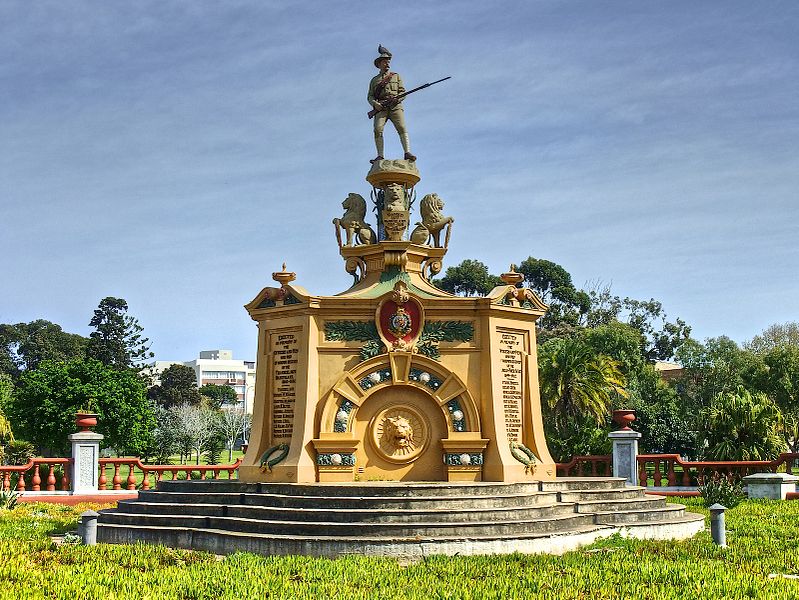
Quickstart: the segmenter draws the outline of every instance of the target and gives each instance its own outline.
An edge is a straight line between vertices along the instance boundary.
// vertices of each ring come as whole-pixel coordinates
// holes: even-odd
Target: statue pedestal
[[[85,431],[67,436],[72,446],[73,469],[72,476],[72,488],[73,494],[96,494],[98,489],[99,457],[99,444],[105,437],[101,434]]]
[[[628,486],[637,486],[637,467],[638,441],[641,437],[641,434],[631,429],[622,429],[622,430],[610,432],[608,436],[612,441],[613,445],[612,456],[612,461],[613,477],[624,477]]]

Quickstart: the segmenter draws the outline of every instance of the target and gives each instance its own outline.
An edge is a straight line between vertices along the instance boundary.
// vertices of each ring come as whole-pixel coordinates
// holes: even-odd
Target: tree
[[[454,294],[465,296],[486,296],[494,287],[505,284],[500,278],[490,274],[487,266],[478,260],[466,259],[458,265],[448,268],[443,278],[434,282],[439,288]]]
[[[20,436],[53,453],[64,455],[70,447],[66,436],[75,432],[75,412],[89,408],[96,410],[99,416],[96,431],[104,435],[103,446],[116,448],[119,454],[138,455],[152,445],[151,435],[156,423],[152,408],[146,397],[146,389],[141,379],[133,371],[113,369],[95,360],[88,359],[65,362],[43,361],[36,370],[24,372],[9,408],[9,415]]]
[[[61,361],[84,357],[88,339],[80,335],[64,332],[59,325],[41,319],[28,323],[0,324],[0,373],[5,373],[17,380],[24,370],[33,370],[42,362],[46,360]]]
[[[13,390],[13,383],[10,377],[4,374],[0,374],[0,465],[5,453],[4,447],[6,442],[14,443],[14,438],[11,423],[6,416],[6,412],[7,408],[10,404]]]
[[[525,281],[549,307],[545,316],[538,321],[539,328],[546,333],[544,339],[554,336],[568,334],[572,330],[581,325],[584,317],[590,309],[590,298],[587,293],[576,288],[568,271],[560,265],[548,260],[535,258],[530,256],[519,264],[519,272],[525,276]]]
[[[785,443],[780,434],[782,416],[776,404],[763,393],[752,394],[740,385],[734,392],[720,392],[700,415],[702,436],[706,448],[704,453],[706,458],[713,460],[731,461],[754,460],[774,460],[785,448]]]
[[[672,358],[677,350],[690,336],[691,328],[682,320],[678,318],[674,322],[669,321],[661,303],[653,299],[642,301],[627,297],[623,299],[612,295],[609,286],[598,286],[588,292],[591,300],[591,307],[586,316],[587,327],[595,327],[617,321],[627,324],[639,331],[643,340],[641,348],[642,356],[646,361],[667,360]]]
[[[799,347],[799,322],[787,322],[783,324],[774,324],[765,329],[761,334],[757,335],[751,340],[748,343],[744,344],[744,348],[756,353],[765,353],[780,346],[788,346]]]
[[[226,405],[236,406],[238,400],[238,396],[234,388],[228,385],[206,384],[199,389],[199,394],[208,400],[210,407],[215,409],[219,409]]]
[[[220,430],[224,435],[229,453],[228,461],[232,462],[233,450],[236,441],[240,436],[243,437],[250,424],[250,415],[240,409],[235,408],[233,409],[222,409],[219,425]]]
[[[585,415],[594,419],[597,424],[601,424],[609,412],[611,404],[616,396],[626,397],[625,380],[618,362],[605,355],[594,352],[592,348],[579,339],[552,339],[541,346],[539,354],[539,375],[542,399],[554,412],[557,420],[564,420],[572,417]]]
[[[116,369],[132,368],[138,370],[142,369],[148,360],[155,355],[149,349],[149,339],[142,336],[143,327],[139,323],[137,319],[127,314],[128,306],[124,299],[111,297],[106,297],[100,302],[89,325],[95,329],[90,335],[87,351],[88,356]]]
[[[539,352],[539,377],[548,446],[556,460],[563,461],[576,454],[606,453],[609,446],[607,434],[612,403],[618,397],[626,398],[625,381],[619,363],[607,356],[596,352],[582,340],[575,338],[554,338],[541,345]]]
[[[799,346],[785,345],[778,345],[758,356],[762,361],[762,368],[750,369],[745,376],[752,381],[752,387],[766,394],[775,402],[782,412],[784,421],[783,435],[792,452],[799,452]]]
[[[159,405],[165,408],[169,408],[185,404],[197,406],[201,403],[201,396],[197,388],[195,371],[190,367],[177,363],[171,365],[160,374],[160,384],[150,388],[147,395]]]
[[[215,411],[186,403],[173,408],[174,413],[180,424],[181,429],[185,432],[186,438],[191,441],[191,445],[196,454],[196,464],[200,464],[201,453],[206,450],[214,439],[220,437],[219,426],[219,414]]]

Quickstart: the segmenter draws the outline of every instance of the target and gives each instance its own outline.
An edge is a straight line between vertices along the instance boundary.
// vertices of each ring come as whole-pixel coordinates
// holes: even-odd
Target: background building
[[[189,361],[156,361],[155,366],[156,373],[160,373],[173,364],[181,364],[194,369],[198,388],[206,384],[227,385],[231,387],[236,391],[240,407],[248,413],[252,413],[255,384],[255,361],[234,360],[232,350],[208,350],[199,352],[199,358]]]

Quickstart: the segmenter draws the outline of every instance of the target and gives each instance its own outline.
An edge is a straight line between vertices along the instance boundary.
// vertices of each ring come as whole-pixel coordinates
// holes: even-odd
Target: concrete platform
[[[298,554],[333,557],[350,554],[383,555],[410,558],[434,554],[561,553],[613,534],[652,539],[683,539],[704,529],[704,516],[686,512],[681,505],[667,505],[664,497],[647,495],[641,487],[626,487],[622,478],[561,478],[555,481],[520,483],[407,483],[385,482],[342,484],[295,484],[239,483],[235,481],[160,481],[156,490],[139,493],[138,499],[121,501],[116,509],[102,510],[98,523],[98,541],[110,543],[146,542],[226,554],[241,551],[270,555]]]

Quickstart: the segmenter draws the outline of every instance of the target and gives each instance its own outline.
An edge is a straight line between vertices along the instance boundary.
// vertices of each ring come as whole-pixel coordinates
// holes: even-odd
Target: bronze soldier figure
[[[404,160],[416,161],[416,157],[411,153],[409,137],[406,129],[402,104],[402,98],[393,100],[406,92],[400,75],[389,70],[392,54],[380,44],[378,49],[379,55],[373,63],[381,71],[370,82],[367,100],[377,112],[374,116],[374,135],[377,152],[377,156],[372,162],[383,159],[384,146],[383,131],[387,120],[392,122],[400,138],[404,152]]]

